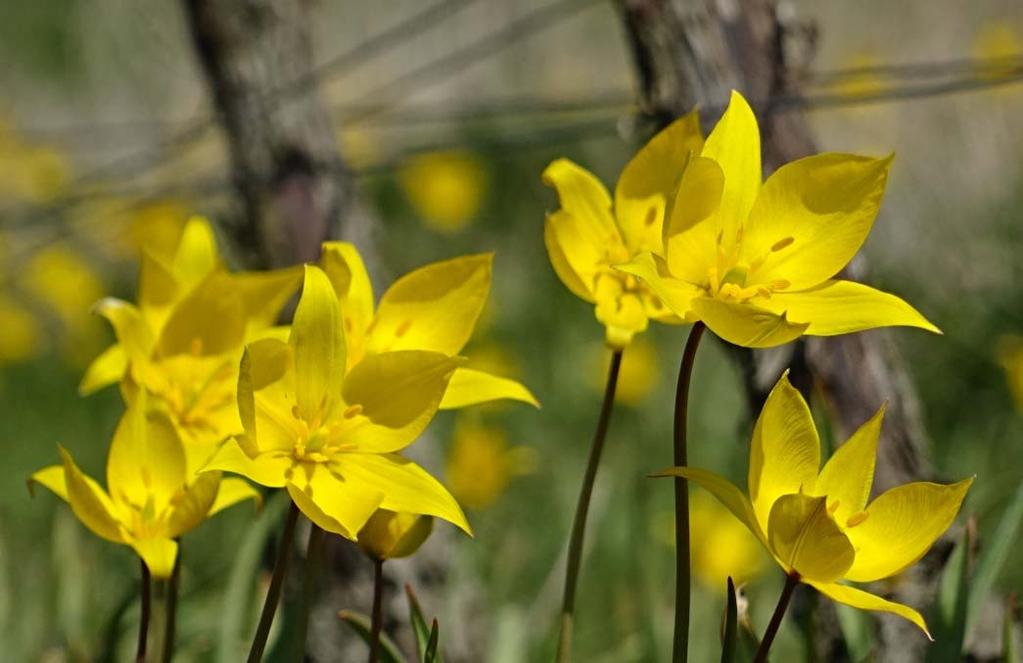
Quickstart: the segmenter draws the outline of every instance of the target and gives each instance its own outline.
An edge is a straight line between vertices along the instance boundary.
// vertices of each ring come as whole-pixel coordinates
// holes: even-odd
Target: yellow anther
[[[718,247],[720,247],[723,241],[723,229],[721,229],[717,235],[716,239],[716,243]]]
[[[630,257],[628,249],[616,239],[610,243],[606,252],[606,258],[609,264],[614,265],[624,263],[628,261]]]
[[[832,515],[836,512],[840,504],[840,500],[836,499],[829,504],[827,508],[828,514]]]
[[[773,252],[778,252],[794,243],[794,238],[790,236],[782,239],[777,242],[769,249]]]
[[[302,419],[299,409],[297,404],[292,407],[291,412],[292,416],[296,419]]]
[[[657,219],[657,211],[656,207],[650,207],[647,211],[644,222],[646,226],[652,226],[656,223]]]
[[[203,348],[203,343],[201,338],[196,337],[191,340],[190,351],[193,356],[201,356]]]
[[[768,288],[760,285],[757,289],[757,293],[763,297],[769,299],[771,295],[771,290]]]
[[[770,282],[770,288],[775,291],[779,290],[783,290],[789,288],[792,284],[787,280],[782,279],[778,279]]]
[[[408,332],[412,325],[412,320],[405,320],[395,329],[394,335],[399,338],[403,336]]]
[[[344,317],[344,325],[346,332],[350,334],[354,330],[354,325],[350,317]]]
[[[854,527],[864,522],[868,518],[869,514],[865,511],[861,511],[849,517],[846,524],[848,528]]]
[[[361,414],[363,410],[363,406],[360,404],[354,404],[345,409],[343,413],[343,417],[347,419],[353,418]]]

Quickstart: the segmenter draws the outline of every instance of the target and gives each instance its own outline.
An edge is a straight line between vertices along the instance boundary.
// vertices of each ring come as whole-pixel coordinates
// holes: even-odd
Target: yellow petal
[[[113,298],[105,298],[96,304],[95,310],[111,323],[118,341],[129,361],[144,361],[149,357],[153,347],[154,339],[151,331],[137,308],[128,302]]]
[[[598,277],[595,295],[596,301],[595,316],[606,328],[606,340],[610,347],[619,349],[628,346],[635,334],[645,331],[649,324],[644,303],[638,293],[626,291],[623,279],[615,275],[605,274]]]
[[[79,386],[79,395],[89,395],[102,388],[120,381],[128,368],[128,358],[123,347],[116,342],[95,358],[86,370],[83,378]]]
[[[300,266],[269,271],[245,272],[231,275],[231,280],[236,288],[237,296],[241,298],[248,328],[251,332],[273,326],[277,321],[281,311],[297,290],[301,282],[303,273]]]
[[[164,307],[171,304],[180,291],[172,266],[167,264],[160,258],[148,250],[143,250],[141,255],[138,299],[140,307],[144,310]]]
[[[764,546],[769,548],[765,533],[758,522],[749,498],[736,486],[726,479],[710,471],[689,467],[676,467],[659,472],[654,475],[658,477],[673,476],[685,478],[696,483],[709,492],[757,537]]]
[[[810,289],[797,292],[774,292],[769,299],[758,299],[759,305],[778,314],[785,312],[788,318],[795,323],[804,323],[808,325],[805,333],[810,335],[827,336],[849,333],[885,326],[912,326],[937,333],[941,331],[910,305],[898,297],[852,281],[832,280]]]
[[[807,583],[831,599],[858,609],[891,613],[905,618],[920,628],[929,639],[933,640],[930,635],[924,619],[920,613],[909,607],[899,603],[889,601],[865,591],[852,587],[835,583],[822,583],[807,581]]]
[[[218,489],[221,479],[220,472],[201,472],[189,486],[179,495],[175,496],[166,525],[166,537],[171,538],[176,538],[198,526],[205,520],[218,494]]]
[[[398,513],[384,509],[378,509],[358,533],[358,545],[368,554],[379,560],[402,558],[414,554],[432,533],[434,521],[432,517],[406,513]]]
[[[398,454],[370,454],[357,453],[338,455],[330,465],[355,490],[379,490],[384,496],[380,507],[391,511],[430,515],[449,521],[471,535],[471,529],[461,509],[451,494],[434,478],[418,465]]]
[[[818,435],[809,408],[799,392],[790,383],[786,373],[779,380],[768,396],[755,425],[751,446],[748,479],[749,494],[759,523],[765,532],[768,528],[768,519],[775,501],[784,494],[813,491],[820,464],[820,445]]]
[[[544,183],[556,189],[562,209],[575,218],[583,227],[591,230],[591,236],[599,239],[602,246],[606,237],[620,237],[612,216],[611,199],[604,185],[590,172],[571,161],[563,158],[554,161],[546,167],[542,175]]]
[[[346,336],[349,346],[359,345],[373,320],[375,303],[372,284],[361,255],[353,244],[347,242],[334,241],[322,243],[321,265],[333,285],[341,303],[341,310],[344,321]]]
[[[178,543],[169,538],[147,538],[143,539],[134,539],[130,541],[130,545],[144,562],[153,578],[158,579],[166,579],[171,576],[177,554]]]
[[[839,579],[852,565],[855,555],[853,545],[828,513],[825,497],[812,497],[802,494],[788,494],[778,498],[771,509],[767,533],[772,552],[787,569],[799,573],[801,577],[818,582],[827,583]]]
[[[543,182],[557,189],[561,207],[559,211],[549,216],[550,230],[566,261],[585,284],[589,287],[595,275],[606,261],[609,248],[616,246],[624,250],[624,244],[612,214],[610,197],[603,185],[594,175],[569,160],[559,159],[550,164],[543,173]]]
[[[673,276],[693,284],[703,285],[709,282],[709,270],[716,265],[718,249],[717,240],[720,229],[715,214],[721,203],[724,186],[724,173],[718,163],[706,157],[693,157],[682,176],[665,224],[663,240],[667,264]]]
[[[238,438],[239,443],[250,457],[256,455],[259,449],[290,449],[296,438],[294,426],[297,422],[291,412],[292,400],[284,397],[284,392],[290,391],[292,380],[267,394],[260,396],[258,410],[256,392],[263,390],[284,379],[293,365],[291,346],[277,339],[268,338],[252,342],[245,347],[240,365],[237,391],[238,413],[245,435]],[[259,419],[263,421],[261,434],[257,434],[257,423]]]
[[[53,465],[39,470],[32,474],[28,482],[28,486],[30,493],[34,495],[34,484],[41,484],[66,502],[68,501],[68,497],[63,465]]]
[[[427,426],[438,408],[453,373],[461,360],[440,353],[408,350],[367,356],[352,368],[345,380],[343,395],[347,406],[344,417],[350,423],[344,434],[345,442],[355,445],[360,451],[385,452],[396,451],[410,444]]]
[[[346,349],[336,295],[330,282],[322,270],[307,264],[302,295],[295,313],[290,340],[294,352],[295,372],[295,398],[300,416],[308,422],[325,420],[333,410],[339,398],[346,364]]]
[[[262,494],[249,483],[241,479],[230,477],[221,479],[215,499],[206,516],[210,517],[245,500],[251,500],[255,503],[257,511],[262,508],[263,500]]]
[[[635,257],[627,263],[615,265],[615,269],[638,277],[663,304],[680,318],[684,318],[689,313],[693,299],[699,295],[701,291],[695,286],[687,282],[666,275],[667,268],[661,259],[649,253],[644,253]]]
[[[439,407],[441,409],[455,409],[488,402],[505,399],[515,400],[539,407],[539,403],[530,391],[522,384],[512,379],[500,377],[484,371],[458,367],[452,375]]]
[[[196,216],[189,219],[184,228],[173,262],[173,269],[176,278],[186,292],[204,279],[219,265],[219,260],[215,236],[209,221],[201,217]]]
[[[202,470],[205,471],[221,470],[242,475],[261,485],[273,488],[283,487],[286,483],[286,476],[294,463],[290,454],[279,451],[271,451],[261,453],[251,459],[242,449],[236,440],[232,438],[224,442]]]
[[[827,462],[817,478],[813,494],[828,497],[828,506],[834,518],[840,523],[845,523],[849,517],[864,509],[869,497],[873,480],[877,447],[885,408],[883,404],[880,409],[842,444]]]
[[[813,155],[784,165],[769,177],[756,201],[744,234],[743,253],[753,263],[764,260],[749,273],[750,283],[767,283],[785,279],[796,290],[812,287],[832,277],[848,264],[866,239],[880,206],[892,157],[878,159],[834,153]]]
[[[379,507],[383,498],[381,488],[374,486],[357,485],[333,467],[318,463],[304,463],[296,466],[287,485],[289,495],[306,516],[323,529],[353,540],[369,518]]]
[[[694,111],[676,120],[649,140],[626,165],[617,182],[614,195],[615,214],[626,245],[632,253],[646,251],[662,253],[662,229],[668,202],[674,196],[679,180],[691,156],[700,154],[703,144],[698,111]]]
[[[884,578],[900,572],[921,558],[954,521],[973,479],[971,478],[949,485],[924,482],[911,483],[888,490],[870,503],[865,512],[866,518],[854,526],[848,527],[846,532],[856,549],[856,561],[845,577],[856,582],[868,582]]]
[[[214,272],[201,282],[180,302],[175,305],[161,332],[157,349],[159,354],[164,357],[186,354],[208,356],[237,350],[245,340],[245,311],[233,278],[224,273]]]
[[[120,524],[115,516],[116,510],[107,493],[92,479],[84,475],[64,448],[59,448],[62,461],[68,502],[77,518],[97,536],[116,543],[125,543]]]
[[[107,461],[107,486],[115,501],[128,502],[140,507],[152,496],[157,510],[161,510],[178,490],[184,487],[186,480],[186,462],[184,450],[176,429],[166,413],[158,410],[147,410],[147,399],[143,390],[124,413],[113,436]]]
[[[724,340],[739,346],[753,348],[765,348],[777,346],[793,341],[806,332],[808,325],[790,322],[787,315],[775,313],[759,306],[760,300],[756,304],[704,297],[698,297],[692,300],[692,317],[702,320],[710,330]]]
[[[492,253],[466,256],[430,264],[409,273],[397,280],[381,297],[367,343],[367,351],[372,353],[396,350],[429,350],[451,355],[457,354],[469,339],[488,296],[491,282]]]
[[[578,273],[568,259],[566,251],[562,246],[558,231],[559,227],[572,225],[575,221],[565,212],[560,210],[546,216],[544,228],[544,240],[552,266],[556,274],[565,286],[574,294],[585,301],[592,302],[594,297],[592,291],[597,262],[597,258],[582,260],[576,262],[586,262],[589,266],[582,274]]]
[[[724,188],[716,215],[718,229],[722,234],[722,248],[727,254],[738,240],[740,230],[746,222],[760,189],[762,178],[759,129],[753,111],[741,94],[733,90],[728,108],[706,140],[702,155],[712,159],[719,164],[724,174]]]

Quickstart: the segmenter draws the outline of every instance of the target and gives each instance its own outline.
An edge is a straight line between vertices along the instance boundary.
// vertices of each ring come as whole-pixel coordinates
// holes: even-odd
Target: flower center
[[[757,297],[770,298],[773,292],[787,289],[791,285],[788,280],[778,279],[768,282],[761,282],[756,277],[756,273],[765,263],[771,255],[782,251],[794,243],[794,237],[786,237],[773,244],[767,252],[749,261],[742,259],[742,248],[743,232],[740,226],[735,240],[727,250],[723,246],[723,231],[719,233],[716,242],[717,260],[708,270],[707,285],[705,289],[710,296],[722,299],[743,302]]]

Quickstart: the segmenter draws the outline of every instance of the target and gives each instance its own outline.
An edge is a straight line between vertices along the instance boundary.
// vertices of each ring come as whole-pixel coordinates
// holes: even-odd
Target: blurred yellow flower
[[[833,87],[835,93],[845,97],[868,97],[879,93],[887,89],[889,82],[879,74],[868,71],[879,67],[882,63],[873,53],[858,53],[843,62],[841,68],[858,72],[852,75],[844,76],[837,80]]]
[[[904,300],[856,282],[833,278],[850,262],[870,232],[884,193],[891,157],[878,159],[835,153],[816,154],[784,165],[762,183],[759,127],[752,110],[741,94],[733,91],[728,108],[697,155],[686,166],[664,226],[664,254],[649,250],[616,268],[645,282],[669,309],[688,322],[702,321],[714,334],[733,344],[755,348],[781,345],[804,335],[831,336],[886,326],[914,326],[934,332],[940,331]]]
[[[358,533],[357,543],[363,551],[375,559],[382,560],[406,557],[415,553],[433,532],[433,517],[408,513],[398,513],[384,509],[378,509],[370,518]]]
[[[82,473],[68,452],[60,446],[61,464],[47,467],[33,474],[28,485],[41,484],[67,502],[78,519],[97,536],[112,542],[131,546],[144,561],[154,577],[166,578],[171,575],[178,548],[176,539],[216,513],[245,499],[262,500],[251,486],[239,479],[222,479],[219,472],[206,473],[191,481],[186,471],[184,450],[174,426],[164,413],[146,408],[146,398],[142,395],[126,410],[116,430],[107,458],[107,490],[103,489],[96,481]]]
[[[972,51],[975,59],[993,61],[985,66],[980,76],[991,79],[995,79],[1016,73],[1019,67],[1019,58],[1023,51],[1023,41],[1011,25],[1005,21],[997,21],[986,24],[978,31],[975,37]],[[999,59],[1005,62],[1000,64]]]
[[[691,528],[695,535],[691,543],[692,566],[694,575],[710,592],[723,593],[728,576],[732,577],[736,585],[750,582],[762,574],[767,561],[762,547],[756,537],[720,503],[704,492],[696,492],[691,496],[690,507]],[[674,513],[669,511],[658,514],[655,524],[654,536],[667,546],[674,547]]]
[[[1005,372],[1009,389],[1018,410],[1023,411],[1023,338],[1011,335],[1003,337],[999,341],[997,351],[998,360]]]
[[[536,463],[535,449],[522,446],[509,447],[504,431],[462,418],[456,425],[447,460],[445,474],[452,492],[461,505],[473,510],[482,510],[492,505],[505,490],[514,477],[532,472]]]
[[[103,285],[99,274],[80,253],[66,244],[53,244],[37,252],[26,265],[23,273],[19,275],[19,281],[26,292],[54,313],[63,327],[62,339],[66,354],[76,363],[86,362],[92,357],[103,338],[102,327],[98,319],[92,314],[91,304],[103,296]]]
[[[205,469],[235,472],[267,487],[285,487],[297,507],[320,528],[354,540],[377,509],[437,516],[471,532],[461,508],[448,491],[421,467],[397,453],[413,442],[431,422],[459,360],[438,352],[404,350],[370,355],[346,371],[346,339],[337,297],[329,279],[318,267],[306,266],[302,293],[287,342],[271,337],[247,345],[238,381],[238,409],[245,432],[222,444]]]
[[[352,367],[375,354],[397,350],[425,350],[455,356],[460,354],[471,337],[490,292],[493,256],[489,254],[469,255],[425,265],[395,280],[376,304],[372,286],[362,258],[353,244],[345,242],[325,242],[320,262],[338,295],[346,337],[348,366]],[[538,406],[537,400],[525,386],[514,380],[477,368],[458,366],[448,385],[440,409],[455,409],[491,401],[509,399]]]
[[[0,365],[25,361],[38,355],[43,347],[41,340],[43,332],[41,325],[33,312],[13,298],[0,290],[0,348]]]
[[[629,274],[615,270],[614,266],[628,261],[645,252],[663,253],[662,228],[668,206],[680,177],[692,153],[699,153],[703,143],[698,114],[694,112],[677,120],[650,140],[624,167],[616,184],[613,200],[600,180],[587,170],[566,159],[559,159],[548,165],[543,174],[543,181],[557,190],[561,208],[546,217],[544,237],[550,261],[558,277],[569,290],[585,301],[595,304],[595,317],[606,326],[606,343],[617,350],[629,345],[634,335],[645,330],[650,319],[676,324],[682,323],[646,285]]]
[[[161,201],[149,203],[125,213],[122,247],[134,257],[144,250],[163,260],[172,259],[190,216],[189,208],[185,203],[176,201]]]
[[[615,395],[616,401],[635,407],[640,405],[657,384],[660,377],[660,359],[654,344],[644,338],[636,338],[629,347],[629,351],[623,354]],[[605,388],[607,367],[607,355],[606,348],[599,346],[593,348],[591,363],[593,367],[589,384],[596,393],[603,393]]]
[[[869,502],[884,406],[856,431],[821,469],[819,436],[805,401],[784,374],[768,397],[754,428],[748,475],[748,493],[708,470],[678,466],[657,475],[684,477],[707,489],[751,531],[791,578],[808,584],[833,600],[861,609],[895,613],[928,632],[923,617],[915,610],[838,581],[872,582],[896,575],[918,561],[954,521],[973,479],[967,479],[950,485],[922,482],[905,484],[889,490]]]
[[[71,165],[67,157],[54,147],[29,144],[16,135],[9,127],[0,127],[0,197],[5,195],[36,204],[49,202],[64,192],[71,177]]]
[[[487,187],[487,179],[484,165],[476,155],[465,151],[445,151],[425,153],[410,157],[398,170],[398,180],[401,187],[417,214],[429,228],[437,232],[448,234],[458,232],[467,226],[479,212]]]

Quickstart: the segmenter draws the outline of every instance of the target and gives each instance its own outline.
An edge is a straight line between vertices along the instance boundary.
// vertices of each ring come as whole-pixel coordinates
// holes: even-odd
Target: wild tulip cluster
[[[436,479],[402,454],[440,411],[505,399],[539,405],[530,391],[517,381],[476,368],[462,355],[490,292],[492,255],[470,255],[427,265],[396,280],[377,300],[362,257],[352,243],[325,242],[319,263],[269,272],[231,272],[222,264],[210,224],[193,218],[170,259],[144,251],[136,303],[104,298],[95,308],[112,326],[118,340],[90,365],[80,385],[83,394],[117,383],[127,408],[110,444],[105,488],[81,472],[66,449],[59,447],[61,463],[39,470],[31,478],[65,500],[85,526],[104,539],[132,547],[143,562],[144,577],[173,578],[180,538],[212,515],[245,499],[261,501],[265,489],[283,489],[292,502],[274,576],[248,660],[260,660],[280,593],[290,542],[299,513],[311,521],[314,535],[328,532],[356,542],[375,563],[378,591],[384,561],[414,554],[440,519],[472,533],[459,501]],[[689,652],[690,530],[687,481],[696,482],[728,509],[785,572],[786,588],[756,655],[764,660],[797,583],[855,608],[895,613],[930,633],[919,611],[852,586],[894,576],[919,560],[954,521],[971,483],[910,483],[871,497],[884,405],[822,465],[820,439],[807,402],[782,373],[755,422],[746,489],[688,463],[688,394],[699,341],[707,329],[725,342],[749,348],[776,347],[805,335],[833,336],[891,325],[939,330],[903,299],[841,277],[841,272],[865,242],[880,207],[892,159],[823,153],[784,165],[762,182],[759,127],[746,99],[734,92],[729,107],[706,138],[694,111],[657,134],[626,164],[611,195],[594,175],[566,159],[557,159],[542,173],[561,203],[546,219],[544,239],[554,271],[569,290],[592,305],[612,354],[606,391],[569,542],[557,661],[570,660],[575,600],[589,502],[611,416],[622,358],[651,321],[691,326],[679,373],[673,444],[675,466],[655,474],[675,478],[676,611],[673,661],[685,661]],[[456,492],[469,508],[483,508],[524,463],[497,435],[462,428],[450,475]],[[379,654],[381,624],[379,596],[368,638],[372,661]],[[279,325],[280,313],[301,287],[291,325]],[[499,473],[477,470],[484,455],[507,465]],[[139,650],[144,655],[146,626],[142,624]]]

